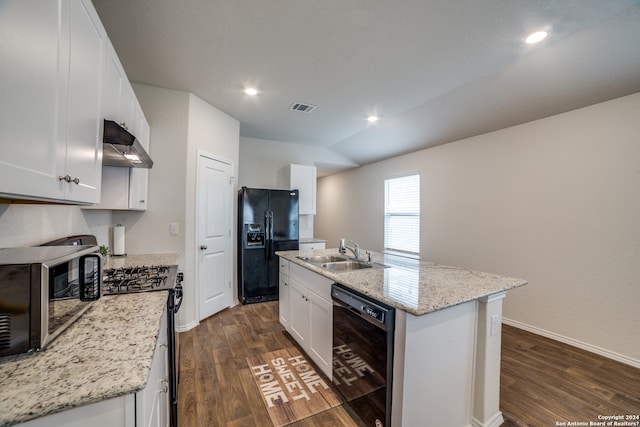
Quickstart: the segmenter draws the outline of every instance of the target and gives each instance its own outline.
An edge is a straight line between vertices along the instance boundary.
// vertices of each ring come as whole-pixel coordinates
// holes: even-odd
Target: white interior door
[[[198,223],[198,289],[199,319],[201,320],[214,314],[221,310],[230,306],[232,297],[231,282],[232,259],[231,254],[231,228],[232,220],[231,197],[231,176],[232,170],[230,164],[200,154],[198,160],[198,197],[197,201]]]

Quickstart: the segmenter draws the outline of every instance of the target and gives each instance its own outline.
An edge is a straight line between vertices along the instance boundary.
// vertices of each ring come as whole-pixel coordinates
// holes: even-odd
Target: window
[[[419,256],[420,240],[420,175],[411,175],[385,180],[385,209],[384,232],[384,243],[385,251],[398,253],[413,256]]]

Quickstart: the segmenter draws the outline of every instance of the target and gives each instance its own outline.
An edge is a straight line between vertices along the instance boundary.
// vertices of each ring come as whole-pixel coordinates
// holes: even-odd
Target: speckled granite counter
[[[466,302],[528,284],[525,280],[469,270],[396,256],[376,253],[372,253],[372,261],[386,265],[389,268],[364,269],[345,272],[333,272],[299,259],[298,256],[339,254],[337,248],[332,249],[300,251],[283,251],[276,254],[348,287],[414,315],[422,315]]]
[[[177,253],[164,253],[162,254],[147,254],[118,256],[110,256],[106,257],[103,269],[108,269],[128,267],[133,267],[157,265],[177,265],[178,255]]]
[[[146,386],[167,297],[167,292],[159,291],[102,297],[70,327],[41,352],[14,360],[0,363],[0,427],[7,426],[76,407],[140,391]]]

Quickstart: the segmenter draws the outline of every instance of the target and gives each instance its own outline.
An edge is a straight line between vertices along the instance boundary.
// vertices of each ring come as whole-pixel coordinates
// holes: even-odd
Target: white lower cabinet
[[[309,333],[309,327],[310,321],[308,297],[304,295],[310,293],[307,289],[296,281],[290,278],[290,293],[289,297],[290,305],[290,319],[288,331],[301,346],[306,350],[308,346],[307,344]]]
[[[315,292],[307,292],[309,316],[308,353],[330,379],[332,375],[332,313],[333,305],[331,301],[319,296]]]
[[[167,314],[165,310],[150,371],[146,388],[135,394],[136,408],[136,427],[169,427],[169,380],[167,322]]]
[[[290,309],[290,290],[291,286],[289,281],[289,277],[281,272],[279,276],[279,321],[285,328],[289,329]]]
[[[332,304],[330,295],[332,281],[320,275],[295,264],[291,263],[289,267],[289,276],[283,274],[281,267],[280,289],[287,288],[285,297],[288,304],[283,304],[281,292],[280,315],[280,321],[287,330],[319,368],[330,378],[332,374]],[[283,323],[283,314],[285,319]]]
[[[169,427],[169,411],[168,357],[167,322],[167,314],[165,309],[147,384],[143,391],[87,405],[82,406],[39,418],[19,424],[20,427],[49,427],[54,426],[77,427]]]
[[[50,427],[54,426],[77,427],[136,427],[135,420],[135,400],[133,395],[127,395],[87,405],[39,418],[19,424],[20,427]]]

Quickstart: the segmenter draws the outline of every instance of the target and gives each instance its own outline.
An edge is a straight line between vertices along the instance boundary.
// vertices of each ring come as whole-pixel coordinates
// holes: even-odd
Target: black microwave
[[[98,246],[49,246],[0,249],[0,358],[38,351],[46,346],[78,318],[90,307],[90,303],[99,299],[102,285],[102,259],[98,252]]]

